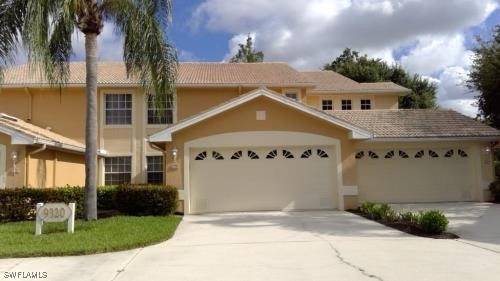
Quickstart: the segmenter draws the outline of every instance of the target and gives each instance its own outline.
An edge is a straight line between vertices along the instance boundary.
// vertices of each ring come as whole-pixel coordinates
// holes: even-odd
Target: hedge
[[[97,203],[99,212],[117,210],[122,213],[128,215],[164,215],[171,214],[176,211],[178,196],[177,190],[173,187],[167,186],[135,185],[129,185],[127,186],[108,186],[98,187],[97,192]],[[40,202],[62,202],[66,203],[75,202],[77,211],[75,216],[82,219],[83,215],[84,188],[78,186],[68,187],[50,188],[22,188],[6,189],[0,190],[0,222],[31,220],[35,219],[35,214],[36,204]]]

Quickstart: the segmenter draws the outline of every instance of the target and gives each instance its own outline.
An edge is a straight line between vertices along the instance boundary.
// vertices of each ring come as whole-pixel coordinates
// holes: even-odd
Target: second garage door
[[[335,156],[333,147],[270,147],[248,148],[238,148],[196,149],[191,151],[190,158],[190,204],[192,213],[236,211],[331,209],[336,207],[337,197],[337,174]]]
[[[457,201],[469,201],[473,199],[475,177],[474,166],[470,156],[470,151],[464,148],[437,148],[417,149],[396,148],[381,150],[367,150],[359,151],[356,156],[358,165],[358,181],[360,201],[368,200],[370,201],[400,203],[409,202],[434,202]]]

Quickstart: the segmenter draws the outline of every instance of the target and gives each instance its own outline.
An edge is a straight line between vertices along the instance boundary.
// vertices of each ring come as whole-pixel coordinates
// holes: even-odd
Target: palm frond
[[[171,10],[171,0],[108,0],[103,2],[102,7],[105,18],[114,22],[118,32],[124,36],[124,60],[128,75],[139,79],[147,97],[150,96],[158,108],[164,108],[168,97],[174,93],[174,85],[177,74],[177,55],[174,46],[169,42],[164,30],[166,27],[161,25],[167,23]]]
[[[72,0],[32,0],[28,1],[26,14],[30,16],[25,17],[21,32],[22,42],[31,66],[39,69],[51,84],[64,84],[67,80],[69,76],[69,61],[72,51],[71,36],[74,30],[75,17],[74,12],[76,1]]]
[[[3,69],[15,62],[14,61],[18,50],[19,41],[19,37],[26,13],[27,4],[28,0],[0,0],[0,83],[3,79]]]

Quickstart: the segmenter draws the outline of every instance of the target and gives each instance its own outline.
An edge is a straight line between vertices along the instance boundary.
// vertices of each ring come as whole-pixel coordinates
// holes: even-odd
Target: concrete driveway
[[[460,203],[445,203],[423,204],[393,204],[392,206],[399,210],[410,210],[414,211],[423,210],[440,210],[447,216],[450,222],[449,227],[450,231],[460,236],[462,241],[500,253],[500,204],[465,202]]]
[[[500,253],[474,245],[467,241],[426,239],[407,235],[345,212],[322,211],[318,212],[273,212],[216,214],[197,216],[186,216],[173,239],[164,243],[138,250],[90,256],[0,260],[0,271],[47,271],[49,280],[200,280],[206,281],[217,280],[359,280],[497,280],[500,275]]]

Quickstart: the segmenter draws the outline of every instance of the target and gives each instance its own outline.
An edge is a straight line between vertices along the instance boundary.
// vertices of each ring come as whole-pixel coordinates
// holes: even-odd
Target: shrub
[[[33,219],[35,216],[36,204],[40,202],[64,202],[66,203],[75,202],[77,210],[76,217],[83,217],[83,188],[79,187],[72,187],[68,186],[61,188],[24,188],[6,189],[0,190],[0,222],[13,221],[19,221]]]
[[[496,202],[500,203],[500,180],[496,180],[489,185],[489,189],[492,195],[494,202]]]
[[[397,216],[397,213],[387,204],[379,204],[372,202],[366,201],[361,204],[360,211],[362,212],[371,219],[376,220],[382,220],[390,222],[396,220]]]
[[[176,188],[171,186],[145,185],[134,185],[125,185],[117,187],[115,198],[115,205],[120,212],[130,215],[144,216],[149,215],[165,215],[172,214],[176,211],[178,198],[178,193]]]
[[[418,222],[420,218],[420,217],[419,213],[408,212],[404,212],[399,214],[399,218],[402,222],[416,225]]]
[[[424,231],[429,234],[440,234],[446,231],[449,222],[443,213],[439,211],[432,210],[421,213],[418,223],[419,227]]]

